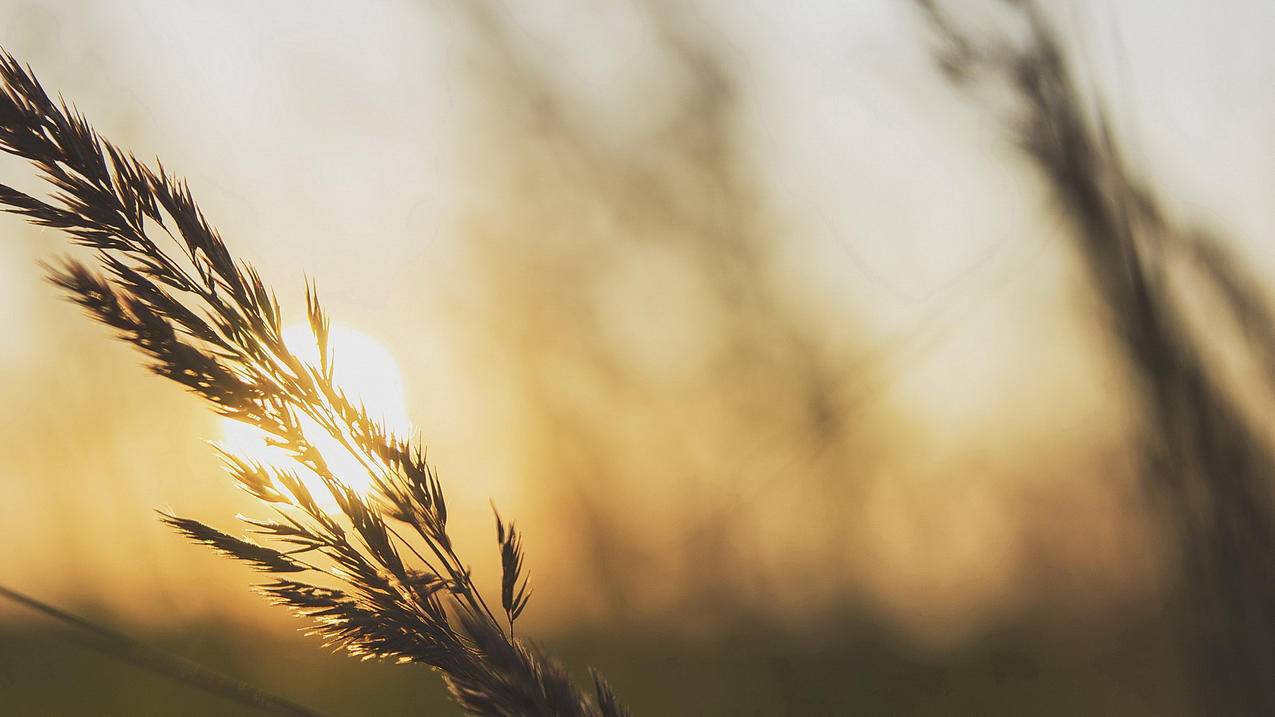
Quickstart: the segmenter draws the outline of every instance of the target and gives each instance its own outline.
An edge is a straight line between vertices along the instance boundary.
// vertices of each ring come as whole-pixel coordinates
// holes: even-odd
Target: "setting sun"
[[[363,402],[371,416],[396,433],[405,434],[410,426],[406,409],[403,377],[390,351],[369,335],[335,323],[330,330],[335,382],[354,402]],[[240,457],[275,466],[296,466],[284,451],[266,444],[266,435],[261,429],[227,418],[222,420],[223,431],[220,446]],[[338,477],[355,490],[364,493],[370,488],[371,480],[356,458],[310,419],[302,416],[301,421],[307,440],[317,447]],[[285,342],[294,354],[307,363],[318,365],[320,352],[308,325],[294,324],[284,330]],[[317,477],[303,472],[302,476],[317,499],[328,508],[335,508],[335,503]]]

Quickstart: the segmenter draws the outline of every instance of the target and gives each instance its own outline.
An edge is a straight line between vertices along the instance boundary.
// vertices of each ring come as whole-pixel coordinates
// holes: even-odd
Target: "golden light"
[[[367,334],[334,323],[330,329],[334,382],[356,403],[360,401],[367,407],[369,415],[400,435],[409,431],[403,376],[389,350]],[[320,451],[336,476],[361,494],[371,488],[371,479],[358,460],[313,421],[303,416],[301,422],[307,440]],[[296,466],[284,450],[267,445],[265,431],[230,419],[222,419],[223,431],[221,446],[238,456],[270,465],[285,467]],[[317,366],[319,362],[318,347],[309,326],[297,323],[284,329],[284,340],[291,351],[302,360]],[[335,509],[335,502],[317,477],[305,471],[298,471],[318,502],[328,509]]]

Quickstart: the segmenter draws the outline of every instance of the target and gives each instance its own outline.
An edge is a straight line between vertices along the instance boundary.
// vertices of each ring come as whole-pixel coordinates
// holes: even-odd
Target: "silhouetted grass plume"
[[[1026,25],[1025,38],[986,37],[960,29],[958,17],[933,0],[918,2],[940,41],[936,56],[952,81],[961,87],[982,81],[1006,87],[1017,104],[1007,113],[1020,145],[1046,183],[1059,210],[1071,226],[1071,240],[1108,312],[1110,326],[1143,407],[1141,448],[1146,487],[1176,542],[1181,567],[1176,585],[1188,649],[1192,653],[1202,710],[1208,714],[1275,714],[1275,498],[1272,494],[1275,456],[1207,360],[1207,339],[1189,330],[1179,287],[1173,285],[1166,270],[1175,261],[1188,262],[1222,298],[1223,307],[1245,331],[1248,345],[1269,391],[1275,323],[1260,286],[1221,240],[1204,231],[1175,225],[1167,216],[1153,186],[1130,168],[1103,106],[1086,96],[1073,77],[1072,63],[1041,5],[1030,2],[1007,3]]]
[[[289,467],[266,465],[224,451],[226,468],[236,483],[272,511],[272,518],[242,518],[259,543],[236,537],[192,519],[165,514],[161,518],[184,535],[273,576],[259,590],[270,599],[313,620],[316,632],[357,656],[426,664],[441,672],[457,702],[469,713],[485,715],[621,715],[625,712],[603,680],[595,674],[594,699],[574,686],[557,664],[514,637],[514,623],[529,599],[520,536],[512,525],[496,518],[503,570],[500,619],[480,593],[448,533],[448,513],[441,483],[418,441],[395,435],[334,384],[328,319],[312,286],[306,290],[307,316],[320,355],[317,365],[302,361],[284,342],[279,301],[252,267],[234,257],[200,211],[186,185],[159,166],[149,166],[99,136],[78,112],[47,95],[31,71],[5,53],[0,59],[0,149],[29,161],[53,190],[46,200],[0,184],[0,203],[38,225],[57,229],[94,251],[92,265],[72,259],[49,269],[49,279],[96,319],[147,356],[150,369],[203,398],[216,413],[260,429],[293,459]],[[315,442],[322,435],[356,460],[372,485],[371,495],[362,495],[332,467],[330,455]],[[315,496],[306,477],[319,481],[328,497]]]

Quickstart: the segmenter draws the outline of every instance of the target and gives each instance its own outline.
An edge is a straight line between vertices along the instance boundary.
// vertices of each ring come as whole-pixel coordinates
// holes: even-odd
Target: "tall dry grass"
[[[963,29],[960,16],[934,0],[918,2],[939,43],[935,52],[950,81],[967,90],[990,86],[1008,91],[1012,105],[1002,110],[1027,159],[1044,181],[1061,215],[1069,222],[1071,242],[1107,312],[1106,321],[1142,410],[1140,449],[1145,488],[1175,544],[1180,569],[1172,589],[1204,714],[1275,714],[1275,493],[1275,454],[1209,357],[1213,337],[1191,329],[1182,288],[1172,280],[1173,265],[1185,263],[1221,299],[1218,319],[1241,326],[1258,375],[1257,385],[1245,388],[1269,394],[1275,386],[1275,322],[1262,286],[1223,240],[1202,229],[1172,222],[1152,182],[1131,167],[1102,102],[1085,94],[1074,76],[1073,62],[1041,3],[1008,3],[1024,29],[1021,36],[995,36]]]
[[[196,205],[187,186],[160,166],[149,166],[103,138],[69,104],[51,99],[30,70],[5,53],[0,59],[0,149],[30,162],[53,191],[43,198],[0,184],[0,204],[38,225],[58,229],[93,253],[88,261],[72,258],[48,269],[49,279],[92,316],[146,356],[151,371],[178,383],[207,402],[213,412],[260,429],[292,458],[289,467],[267,466],[223,450],[227,470],[238,485],[260,501],[265,518],[241,517],[253,539],[242,539],[190,518],[164,514],[161,519],[185,535],[273,576],[258,589],[275,602],[311,619],[318,634],[356,656],[428,665],[442,673],[456,701],[469,713],[487,715],[625,715],[603,678],[595,674],[592,697],[574,686],[560,666],[515,636],[515,624],[530,598],[519,531],[495,516],[502,571],[500,603],[488,603],[448,534],[448,515],[442,484],[418,440],[393,434],[334,383],[328,319],[312,286],[306,289],[306,313],[320,356],[317,365],[303,361],[283,342],[281,304],[252,266],[236,259]],[[374,487],[369,496],[358,493],[333,467],[320,435],[356,460]],[[305,478],[317,480],[338,510],[330,511]]]
[[[626,6],[624,16],[651,55],[617,80],[609,101],[624,109],[625,119],[609,123],[526,38],[516,7],[481,1],[447,7],[473,43],[463,68],[472,78],[477,130],[456,184],[472,183],[478,201],[458,221],[472,278],[465,287],[476,324],[499,339],[498,350],[474,351],[517,400],[515,429],[525,434],[516,464],[528,479],[553,491],[553,508],[566,505],[581,519],[563,528],[592,610],[585,617],[611,627],[648,620],[727,630],[778,611],[834,614],[856,593],[855,572],[863,569],[862,535],[848,515],[855,512],[904,420],[889,406],[865,406],[901,369],[901,352],[870,345],[857,304],[816,297],[796,258],[818,253],[817,238],[785,214],[749,127],[747,66],[691,5],[645,0]],[[635,76],[659,92],[645,98],[624,83]],[[794,586],[786,577],[796,568],[811,576]],[[651,531],[647,515],[662,515],[660,531]],[[785,515],[802,515],[799,530]]]

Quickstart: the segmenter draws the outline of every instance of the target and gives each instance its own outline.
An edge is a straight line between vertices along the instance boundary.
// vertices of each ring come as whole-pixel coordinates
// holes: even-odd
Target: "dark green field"
[[[1049,638],[1039,630],[1007,629],[944,655],[910,650],[885,633],[860,625],[829,625],[815,637],[778,636],[778,632],[741,628],[736,635],[696,641],[637,629],[557,638],[545,645],[583,676],[586,659],[602,669],[639,715],[979,715],[1182,714],[1183,694],[1172,675],[1171,651],[1151,626],[1094,639]],[[455,714],[436,675],[423,668],[364,662],[323,652],[311,638],[261,634],[233,625],[209,624],[186,633],[149,635],[146,641],[185,656],[335,716],[425,714]],[[8,625],[0,634],[0,686],[6,715],[184,716],[258,714],[225,699],[206,694],[109,659],[68,640],[67,633],[20,630]]]

